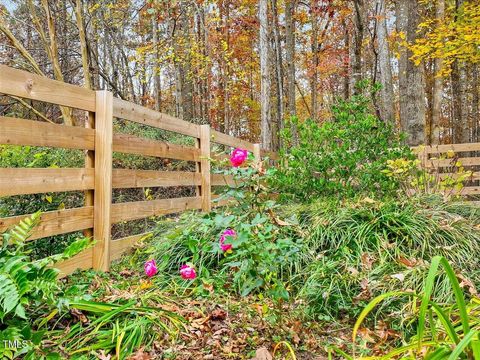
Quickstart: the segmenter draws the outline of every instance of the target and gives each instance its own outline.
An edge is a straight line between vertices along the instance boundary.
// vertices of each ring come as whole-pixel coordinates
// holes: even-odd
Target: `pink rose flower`
[[[230,157],[230,161],[233,167],[238,167],[242,165],[244,163],[248,156],[248,151],[244,149],[237,148],[235,149],[234,149]]]
[[[158,271],[157,269],[155,260],[149,260],[151,261],[147,261],[144,266],[145,274],[149,277],[150,277],[154,276],[157,272]]]
[[[192,280],[196,278],[196,272],[194,268],[188,265],[182,265],[180,269],[180,274],[183,279],[190,279]]]
[[[232,229],[228,229],[224,231],[220,237],[220,246],[223,252],[225,252],[232,249],[232,244],[225,244],[226,237],[229,236],[234,237],[236,236],[236,232]]]

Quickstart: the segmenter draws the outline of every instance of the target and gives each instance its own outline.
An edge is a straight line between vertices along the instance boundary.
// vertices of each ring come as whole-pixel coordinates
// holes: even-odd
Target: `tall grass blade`
[[[448,360],[454,360],[458,358],[462,354],[465,349],[470,343],[475,335],[478,335],[478,331],[473,330],[468,333],[464,337],[457,345],[452,352],[448,358]]]

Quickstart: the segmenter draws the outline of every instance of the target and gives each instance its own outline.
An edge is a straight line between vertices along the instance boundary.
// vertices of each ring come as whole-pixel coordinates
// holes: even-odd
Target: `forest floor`
[[[93,296],[96,301],[111,302],[139,298],[148,292],[157,291],[166,302],[158,305],[182,316],[185,320],[182,329],[173,336],[165,335],[157,340],[147,349],[140,348],[130,359],[164,359],[189,360],[253,359],[257,360],[288,359],[288,345],[292,346],[297,360],[327,359],[327,347],[333,345],[348,352],[351,341],[352,321],[330,321],[320,322],[303,320],[301,303],[284,303],[280,308],[261,296],[237,297],[230,295],[221,295],[211,294],[207,297],[195,297],[172,293],[160,288],[156,288],[154,284],[128,268],[128,260],[115,264],[110,273],[96,273],[92,271],[77,274],[65,279],[65,287],[84,284],[88,287],[87,292]],[[98,354],[98,359],[110,359],[101,350]],[[88,314],[78,314],[84,321],[88,321]],[[277,350],[274,347],[282,341]]]

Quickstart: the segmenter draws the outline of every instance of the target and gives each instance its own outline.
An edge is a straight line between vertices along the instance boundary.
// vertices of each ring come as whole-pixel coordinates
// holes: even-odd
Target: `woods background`
[[[117,96],[196,123],[208,123],[218,130],[252,141],[261,141],[265,148],[279,149],[280,143],[278,132],[293,115],[301,120],[311,118],[321,122],[329,119],[330,108],[337,97],[347,98],[357,91],[354,84],[363,78],[383,86],[372,98],[377,116],[406,132],[410,145],[479,141],[479,115],[480,7],[477,1],[455,0],[417,1],[413,0],[307,0],[303,1],[275,0],[241,0],[57,1],[2,1],[0,21],[0,63],[94,89],[109,89]],[[68,110],[3,96],[0,105],[1,114],[68,124],[81,124],[86,120]]]

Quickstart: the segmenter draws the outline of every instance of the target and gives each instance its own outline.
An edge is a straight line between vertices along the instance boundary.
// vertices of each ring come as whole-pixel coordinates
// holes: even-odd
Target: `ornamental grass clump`
[[[378,357],[371,357],[371,359],[387,359],[391,358],[408,359],[420,358],[427,359],[444,359],[453,360],[458,358],[463,359],[480,359],[480,343],[478,326],[480,322],[479,311],[480,298],[476,297],[467,302],[462,285],[458,280],[463,276],[443,257],[437,256],[432,259],[428,274],[425,279],[421,291],[394,291],[381,294],[370,301],[360,314],[353,328],[352,337],[355,353],[360,347],[357,341],[360,328],[369,314],[379,305],[388,300],[399,298],[406,298],[411,300],[413,309],[415,309],[414,320],[416,327],[415,335],[405,337],[401,345]],[[444,270],[443,275],[448,282],[452,300],[446,304],[432,301],[432,295],[436,286],[439,270]],[[332,349],[347,359],[352,360],[356,358],[334,348]],[[368,349],[361,348],[362,353]]]
[[[307,251],[302,251],[302,261],[305,266],[307,277],[300,277],[303,285],[298,293],[307,300],[314,315],[336,315],[340,312],[357,314],[360,306],[377,294],[393,290],[408,289],[420,291],[429,260],[438,255],[443,256],[465,275],[464,284],[477,284],[480,272],[480,263],[477,256],[480,251],[480,231],[477,226],[480,213],[475,207],[461,202],[445,204],[438,195],[407,199],[403,201],[395,200],[377,201],[367,198],[356,201],[344,202],[328,200],[320,200],[313,204],[295,209],[300,215],[306,234],[304,241]],[[448,280],[441,276],[437,281],[435,298],[440,301],[448,301],[451,297]]]

